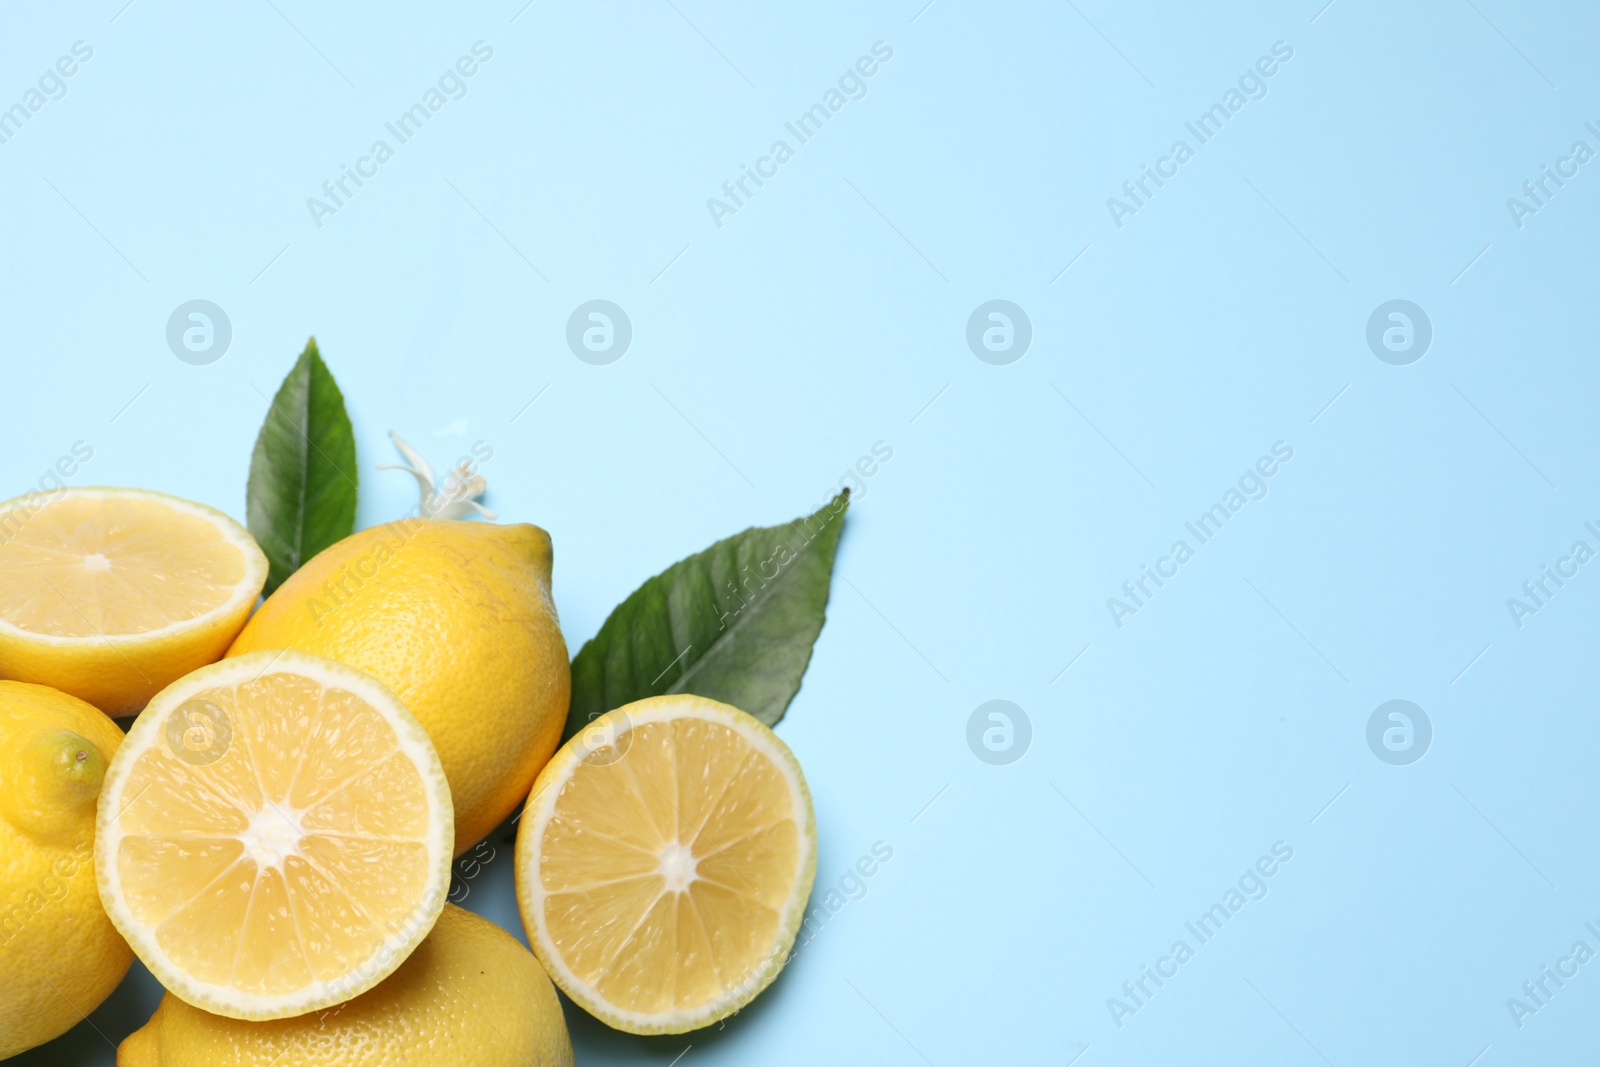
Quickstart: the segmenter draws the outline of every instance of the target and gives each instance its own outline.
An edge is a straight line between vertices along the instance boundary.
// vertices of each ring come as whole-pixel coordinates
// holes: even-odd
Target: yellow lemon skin
[[[213,1015],[166,994],[148,1024],[124,1040],[117,1052],[117,1067],[341,1067],[530,1067],[571,1067],[573,1051],[554,987],[534,957],[499,926],[448,903],[433,930],[398,970],[373,989],[341,1005],[287,1019],[254,1023]]]
[[[457,855],[482,838],[517,808],[558,744],[568,710],[571,683],[569,661],[550,591],[552,553],[549,535],[535,525],[408,519],[362,530],[319,553],[269,597],[239,635],[227,655],[289,648],[333,659],[373,675],[397,695],[427,730],[439,755],[454,800]]]
[[[99,710],[76,698],[44,686],[0,680],[0,1060],[58,1037],[100,1004],[122,980],[134,956],[101,907],[93,868],[96,802],[106,764],[122,742],[121,730]]]

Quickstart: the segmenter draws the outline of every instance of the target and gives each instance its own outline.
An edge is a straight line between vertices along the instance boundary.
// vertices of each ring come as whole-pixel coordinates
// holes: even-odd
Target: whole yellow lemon
[[[148,1023],[121,1043],[117,1058],[119,1067],[455,1067],[571,1067],[573,1051],[555,989],[534,957],[509,935],[490,922],[448,903],[430,934],[390,977],[353,1000],[316,1012],[274,1021],[250,1022],[210,1014],[167,993]]]
[[[106,766],[124,737],[113,721],[91,705],[46,686],[0,680],[0,1060],[59,1036],[97,1007],[120,983],[134,956],[101,907],[94,869],[96,803]]]
[[[304,565],[261,606],[232,645],[228,656],[263,650],[294,649],[339,661],[375,676],[400,698],[431,735],[455,801],[455,853],[463,852],[514,811],[557,746],[570,703],[570,665],[550,590],[552,555],[549,534],[535,526],[429,519],[406,519],[363,530],[329,547]]]

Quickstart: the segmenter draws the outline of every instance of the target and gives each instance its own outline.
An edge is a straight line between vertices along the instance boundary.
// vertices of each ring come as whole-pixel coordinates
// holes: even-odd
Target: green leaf
[[[848,504],[847,490],[810,515],[781,526],[747,529],[679,562],[644,583],[611,613],[595,637],[585,644],[572,663],[572,695],[566,736],[571,736],[598,715],[632,701],[657,694],[692,693],[735,705],[771,726],[780,720],[799,687],[824,620],[834,559]]]
[[[312,556],[353,532],[357,498],[357,472],[354,435],[342,394],[311,339],[274,397],[255,444],[247,487],[247,525],[269,560],[270,570],[264,593],[270,594]]]

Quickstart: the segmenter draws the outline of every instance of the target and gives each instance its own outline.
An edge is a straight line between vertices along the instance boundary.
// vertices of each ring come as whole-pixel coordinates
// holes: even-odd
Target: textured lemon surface
[[[188,672],[220,658],[243,625],[264,584],[268,562],[246,529],[220,511],[164,494],[135,489],[83,488],[21,497],[0,504],[0,676],[47,685],[80,698],[113,715],[138,711],[156,692]]]
[[[430,934],[394,974],[353,1001],[294,1018],[267,1022],[246,1022],[211,1015],[168,994],[146,1026],[126,1039],[118,1050],[118,1067],[544,1067],[571,1067],[573,1054],[556,991],[533,956],[495,924],[448,904]]]
[[[43,686],[0,681],[0,1060],[59,1036],[99,1005],[120,982],[134,956],[101,907],[93,867],[96,802],[107,763],[123,741],[121,730],[101,712],[78,699]]]
[[[571,669],[550,592],[551,546],[547,533],[535,526],[413,518],[363,530],[316,555],[269,598],[239,636],[228,655],[287,647],[337,660],[374,675],[400,698],[428,731],[437,749],[454,797],[458,854],[482,838],[514,811],[557,746],[568,709]]]
[[[96,870],[105,909],[144,963],[171,993],[209,1011],[241,1019],[279,1019],[349,999],[370,987],[399,965],[433,925],[447,893],[452,825],[449,789],[428,736],[400,702],[377,681],[347,666],[300,653],[280,652],[235,658],[200,669],[159,693],[136,722],[109,767],[99,804]]]
[[[815,826],[809,793],[794,755],[767,727],[737,708],[696,696],[674,695],[642,700],[604,715],[559,751],[539,777],[520,823],[516,855],[519,904],[530,944],[553,978],[579,1005],[614,1027],[636,1033],[679,1033],[707,1025],[741,1008],[773,980],[785,962],[804,912],[815,870]]]

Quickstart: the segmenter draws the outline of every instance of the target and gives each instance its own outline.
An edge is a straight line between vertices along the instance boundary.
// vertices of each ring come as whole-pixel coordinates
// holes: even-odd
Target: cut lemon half
[[[98,809],[96,867],[101,899],[111,919],[145,965],[171,993],[197,1007],[236,1019],[263,1020],[297,1015],[352,998],[373,986],[400,965],[434,925],[447,895],[454,827],[450,795],[437,755],[424,730],[395,696],[370,676],[332,661],[296,652],[259,652],[203,667],[159,693],[136,721],[107,769]]]
[[[209,507],[151,491],[117,488],[82,488],[33,493],[0,504],[0,677],[47,685],[84,700],[113,715],[135,713],[157,692],[186,673],[220,658],[244,624],[266,580],[268,563],[248,531],[233,519]]]
[[[812,886],[816,854],[814,812],[801,770],[789,748],[758,720],[729,705],[689,694],[645,699],[603,715],[565,745],[542,771],[523,811],[516,849],[516,878],[520,909],[531,946],[551,976],[575,1002],[612,1027],[639,1034],[681,1033],[711,1024],[746,1005],[774,979],[789,955]]]

